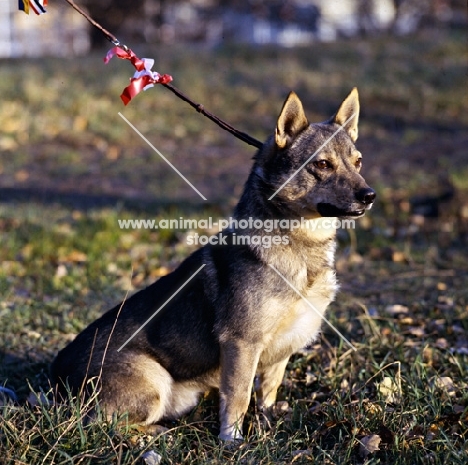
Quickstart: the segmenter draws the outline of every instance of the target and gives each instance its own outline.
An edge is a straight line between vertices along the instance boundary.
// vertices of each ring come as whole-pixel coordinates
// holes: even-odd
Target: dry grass
[[[252,405],[246,421],[247,442],[238,448],[227,448],[217,442],[217,399],[209,397],[181,421],[164,425],[170,430],[156,438],[144,437],[115,421],[84,422],[87,405],[56,405],[29,397],[31,391],[48,393],[47,368],[56,351],[100,313],[124,297],[127,289],[139,289],[174,267],[192,250],[185,244],[183,231],[119,230],[118,218],[222,215],[228,213],[243,184],[252,150],[224,134],[161,88],[150,90],[123,110],[118,97],[131,72],[128,63],[114,62],[104,68],[99,56],[68,62],[61,60],[1,62],[0,89],[5,98],[0,109],[0,181],[4,197],[16,195],[17,200],[0,204],[0,362],[0,382],[17,393],[18,404],[2,399],[0,410],[0,462],[7,464],[141,464],[144,452],[156,450],[165,464],[234,462],[239,464],[302,463],[347,464],[465,464],[468,459],[468,362],[467,319],[468,314],[467,219],[467,144],[466,53],[464,38],[438,31],[440,41],[431,35],[412,38],[358,41],[293,50],[232,48],[214,51],[148,51],[147,56],[156,56],[157,70],[175,75],[175,84],[228,121],[262,140],[271,130],[285,93],[293,87],[305,102],[311,120],[324,120],[353,85],[360,87],[363,112],[359,148],[365,156],[365,176],[379,192],[379,203],[354,231],[341,234],[337,267],[343,289],[328,315],[358,350],[349,350],[327,327],[317,345],[292,357],[280,394],[277,421],[269,431],[263,428]],[[210,208],[197,203],[198,199],[119,118],[121,110],[211,200]],[[455,197],[441,204],[436,218],[414,217],[411,208],[416,196],[438,195],[452,185]],[[379,449],[366,455],[363,444],[380,437]],[[104,208],[94,202],[105,194],[114,195]],[[25,188],[33,189],[34,197],[24,202]],[[45,202],[47,189],[53,190],[52,203]],[[63,193],[72,191],[74,197],[65,199]]]

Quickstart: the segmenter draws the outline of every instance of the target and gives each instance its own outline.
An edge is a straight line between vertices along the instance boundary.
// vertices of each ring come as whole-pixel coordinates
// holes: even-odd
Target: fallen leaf
[[[385,312],[393,315],[400,314],[408,314],[410,309],[406,306],[398,304],[393,304],[395,305],[389,305],[385,307]]]
[[[395,262],[405,262],[409,259],[408,258],[404,252],[398,251],[393,251],[392,257],[392,261]]]
[[[366,412],[366,413],[372,415],[378,415],[382,413],[382,409],[381,406],[375,403],[368,403],[364,405]]]
[[[292,459],[291,463],[293,463],[297,460],[308,457],[313,457],[313,452],[310,450],[295,450],[297,451],[293,451],[292,454],[293,459]]]
[[[24,334],[26,334],[28,338],[37,340],[41,338],[42,336],[42,334],[36,331],[32,330],[25,329]]]
[[[309,386],[315,382],[316,382],[318,378],[317,377],[315,374],[310,371],[307,371],[306,374],[306,385]]]
[[[0,137],[0,150],[5,151],[12,151],[17,149],[19,145],[15,140],[14,138],[10,137],[6,136],[8,137]],[[2,166],[0,166],[0,174],[3,174],[4,171]]]
[[[431,441],[435,439],[439,434],[439,427],[435,424],[431,424],[425,438],[426,441]]]
[[[161,464],[162,456],[156,452],[152,450],[149,450],[151,451],[145,452],[142,456],[142,458],[146,465],[157,465]]]
[[[447,349],[449,346],[447,339],[443,338],[439,338],[435,341],[434,346],[440,349]]]
[[[460,355],[468,355],[468,347],[459,347],[455,348],[451,348],[450,351],[452,353],[454,353]]]
[[[443,282],[438,282],[437,285],[437,289],[440,291],[446,291],[447,289],[447,284]]]
[[[29,179],[30,174],[26,170],[22,169],[15,173],[15,180],[19,182],[23,182]]]
[[[129,439],[130,444],[134,447],[138,446],[140,442],[140,437],[137,435],[132,435]]]
[[[57,278],[62,278],[68,275],[68,271],[65,265],[64,264],[60,264],[57,266],[56,273],[57,274],[55,274]]]
[[[410,334],[414,336],[423,337],[425,336],[425,332],[423,327],[416,327],[412,326],[414,327],[409,327],[407,331]]]
[[[386,403],[397,403],[400,401],[402,392],[401,391],[401,379],[396,375],[395,380],[389,377],[384,377],[382,381],[378,385],[378,390],[382,395]]]
[[[341,391],[344,392],[350,391],[349,390],[349,384],[348,380],[344,378],[341,382],[340,387]]]
[[[279,401],[275,403],[276,411],[279,413],[286,413],[291,411],[291,407],[290,409],[289,404],[287,401]]]
[[[66,262],[86,262],[87,260],[87,255],[77,250],[73,250],[64,256],[60,257],[60,260]]]
[[[161,277],[166,275],[171,271],[169,268],[162,266],[160,267],[150,271],[150,277],[152,278],[156,278]]]
[[[120,152],[119,148],[118,147],[113,145],[109,147],[106,153],[106,158],[110,160],[116,160],[119,158]]]
[[[452,379],[450,377],[444,376],[446,377],[435,377],[433,380],[433,386],[443,392],[444,395],[450,397],[454,397],[456,394],[456,389]]]
[[[88,125],[88,121],[84,116],[80,115],[76,116],[75,117],[73,123],[73,130],[77,132],[80,132],[85,131]]]
[[[381,437],[378,435],[373,434],[375,435],[370,435],[363,437],[360,441],[360,454],[362,457],[366,457],[370,454],[376,451],[380,450],[379,445],[381,441]]]

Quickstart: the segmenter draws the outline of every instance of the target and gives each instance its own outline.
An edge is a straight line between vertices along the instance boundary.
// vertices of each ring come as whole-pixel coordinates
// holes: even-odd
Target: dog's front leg
[[[236,339],[237,340],[230,340],[221,344],[221,372],[220,395],[220,419],[221,425],[219,437],[223,440],[231,440],[242,439],[242,423],[249,404],[253,382],[261,350],[260,348],[248,341]]]

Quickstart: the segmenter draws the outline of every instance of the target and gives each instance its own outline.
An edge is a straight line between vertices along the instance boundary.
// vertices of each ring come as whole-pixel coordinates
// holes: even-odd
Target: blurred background
[[[96,21],[105,25],[109,30],[133,43],[197,43],[214,46],[229,42],[263,45],[272,44],[283,46],[305,45],[317,41],[333,41],[339,39],[380,34],[411,34],[428,27],[466,27],[466,3],[462,0],[279,0],[265,2],[254,0],[247,1],[231,0],[223,2],[214,0],[171,1],[163,0],[137,0],[131,3],[121,0],[84,0],[78,4],[84,7]],[[76,15],[64,1],[51,5],[47,16],[38,21],[17,14],[17,2],[2,0],[0,4],[3,12],[0,40],[0,56],[7,57],[77,54],[83,54],[103,44],[102,34],[95,29],[91,29],[84,19]]]
[[[306,0],[260,1],[76,0],[89,14],[141,57],[155,58],[154,70],[174,76],[173,84],[217,116],[262,141],[272,133],[283,102],[290,89],[299,94],[311,123],[329,118],[354,85],[359,88],[361,108],[358,148],[363,154],[365,180],[379,193],[373,210],[357,222],[357,230],[340,231],[337,267],[342,290],[328,317],[360,350],[337,361],[340,339],[326,328],[313,353],[302,353],[292,359],[292,384],[282,388],[282,398],[305,398],[322,389],[323,397],[353,395],[346,386],[367,386],[366,397],[376,403],[380,397],[370,382],[388,361],[398,363],[407,389],[401,411],[384,409],[380,421],[401,436],[400,441],[387,440],[395,446],[388,463],[396,463],[405,453],[413,458],[407,463],[428,463],[428,450],[437,452],[441,462],[461,460],[458,451],[466,447],[466,428],[460,433],[460,418],[467,405],[468,309],[468,24],[466,0]],[[47,366],[59,348],[96,317],[125,297],[127,291],[141,288],[173,269],[193,250],[185,241],[186,231],[120,230],[118,219],[198,217],[229,215],[243,188],[255,150],[223,131],[160,85],[141,93],[125,107],[119,97],[135,70],[128,61],[113,58],[106,66],[102,60],[111,45],[63,0],[50,0],[45,15],[23,14],[14,0],[0,0],[0,381],[25,399],[31,389],[47,386]],[[323,447],[343,448],[344,464],[354,443],[340,438],[355,436],[355,426],[347,427],[348,418],[362,418],[345,409],[355,404],[355,397],[343,410],[344,419],[335,418],[341,410],[330,404],[329,414],[303,414],[312,431],[334,419],[340,432],[323,433]],[[204,201],[119,117],[120,112],[209,200]],[[427,388],[435,375],[453,379],[452,407]],[[38,463],[38,457],[19,454],[30,441],[18,433],[17,443],[0,438],[7,454],[17,450],[22,462]],[[438,415],[452,415],[443,426],[445,442],[438,436],[423,440]],[[46,454],[53,439],[43,445]]]
[[[467,68],[464,48],[467,28],[466,3],[460,0],[240,1],[197,0],[193,1],[138,0],[133,2],[101,0],[80,2],[90,15],[141,56],[155,57],[155,70],[173,75],[175,85],[215,114],[263,141],[272,130],[284,97],[293,88],[303,100],[312,121],[326,119],[353,86],[360,88],[363,112],[361,145],[371,182],[407,188],[409,175],[419,195],[446,196],[465,169],[463,153],[466,145],[467,102],[464,96]],[[13,0],[0,0],[2,14],[0,21],[0,67],[3,102],[0,111],[0,186],[3,196],[67,193],[155,200],[199,201],[195,194],[117,115],[120,110],[177,166],[184,166],[186,176],[213,202],[232,202],[240,193],[253,150],[234,139],[160,87],[140,95],[126,109],[118,98],[133,71],[129,63],[115,60],[105,67],[101,60],[110,43],[65,1],[51,3],[46,14],[39,17],[18,12]],[[405,197],[404,192],[392,192],[392,199]]]
[[[358,222],[358,232],[340,232],[345,259],[381,264],[424,265],[425,261],[450,269],[465,269],[468,222],[468,183],[467,14],[465,0],[366,0],[228,1],[200,0],[192,1],[138,0],[131,2],[103,0],[79,2],[91,16],[141,56],[155,58],[154,70],[174,76],[173,84],[217,116],[262,141],[272,133],[284,98],[293,89],[303,101],[310,122],[328,119],[353,86],[358,86],[361,102],[360,135],[357,145],[364,157],[363,175],[379,196],[373,212]],[[13,0],[0,0],[0,199],[0,234],[6,246],[1,252],[0,286],[9,293],[13,275],[31,274],[30,266],[42,265],[41,277],[53,291],[55,284],[49,281],[65,259],[85,263],[82,277],[88,281],[90,269],[101,270],[109,265],[96,263],[90,257],[107,247],[110,259],[123,240],[122,267],[132,262],[139,277],[132,285],[149,282],[160,267],[173,267],[189,251],[178,232],[132,231],[122,235],[115,217],[143,217],[206,214],[206,210],[228,216],[240,196],[255,150],[219,128],[160,85],[141,93],[125,107],[119,97],[135,70],[128,61],[115,58],[106,66],[102,61],[111,44],[65,1],[50,2],[45,15],[23,14]],[[204,201],[118,116],[121,112],[208,200]],[[154,261],[145,261],[143,252],[138,267],[129,251],[142,240],[149,242],[141,250],[150,251]]]
[[[465,269],[468,222],[468,183],[467,14],[464,0],[366,0],[228,1],[200,0],[192,1],[138,0],[131,2],[103,0],[79,2],[91,16],[141,56],[155,58],[154,70],[173,75],[175,85],[214,114],[262,141],[273,131],[284,98],[291,89],[301,97],[310,121],[323,121],[332,115],[353,86],[359,87],[362,111],[358,147],[364,156],[364,177],[378,192],[378,201],[371,214],[360,220],[358,233],[340,232],[345,260],[408,265],[427,262],[455,270]],[[161,267],[170,269],[189,251],[178,233],[132,231],[124,235],[117,229],[116,216],[151,218],[156,215],[203,214],[207,209],[228,216],[242,191],[255,150],[226,133],[161,86],[140,94],[125,108],[119,97],[134,70],[128,61],[115,58],[106,66],[102,60],[111,45],[64,1],[50,2],[45,15],[23,14],[14,1],[0,0],[0,94],[0,195],[2,243],[10,245],[1,251],[2,271],[0,283],[10,293],[13,276],[30,275],[40,264],[46,289],[57,291],[49,277],[68,272],[62,263],[88,263],[82,270],[89,286],[97,285],[90,276],[110,263],[98,264],[92,257],[107,249],[110,261],[126,237],[120,257],[126,274],[128,262],[135,265],[133,286],[150,281]],[[119,116],[119,111],[209,199],[205,203]],[[47,292],[33,281],[27,293]],[[80,243],[76,230],[87,239]]]
[[[91,16],[141,56],[155,58],[154,70],[174,76],[173,84],[211,112],[262,141],[273,131],[282,102],[289,91],[294,89],[303,102],[310,121],[321,121],[330,117],[353,86],[359,87],[361,103],[359,150],[364,154],[364,176],[378,192],[378,201],[371,214],[359,222],[359,241],[345,233],[340,236],[356,256],[409,263],[419,254],[439,260],[459,260],[460,246],[466,246],[468,226],[468,184],[467,13],[465,0],[346,0],[232,1],[196,0],[192,1],[138,0],[132,2],[100,0],[79,2]],[[0,199],[3,218],[0,229],[13,245],[0,259],[17,264],[31,230],[43,230],[42,244],[57,220],[38,225],[34,224],[64,207],[65,218],[79,218],[97,209],[104,215],[143,214],[146,218],[169,210],[199,212],[210,207],[220,214],[229,215],[242,190],[255,150],[223,131],[160,85],[141,93],[126,108],[118,97],[135,71],[128,61],[115,58],[106,66],[102,61],[111,44],[65,1],[52,1],[43,16],[23,14],[13,0],[0,0]],[[119,116],[119,111],[209,199],[205,203]],[[43,251],[39,255],[55,265],[60,259]],[[19,221],[26,235],[10,234]],[[31,211],[40,212],[31,220]],[[7,280],[9,264],[3,273]]]
[[[139,55],[156,58],[155,70],[173,75],[175,85],[217,115],[263,141],[272,130],[284,97],[293,88],[303,100],[312,121],[326,119],[353,86],[360,88],[362,104],[362,148],[371,182],[407,189],[409,175],[419,195],[445,195],[462,176],[466,140],[467,102],[464,96],[467,69],[465,45],[467,26],[466,3],[458,0],[238,1],[197,0],[193,1],[138,0],[134,2],[100,0],[80,3],[93,17]],[[104,202],[102,195],[162,201],[199,201],[195,194],[117,115],[120,110],[174,163],[184,167],[186,176],[214,203],[229,201],[229,206],[239,194],[254,151],[224,132],[160,87],[138,96],[127,108],[122,106],[119,96],[134,71],[129,64],[115,59],[105,67],[101,59],[111,44],[65,1],[51,3],[45,16],[24,15],[13,0],[0,0],[0,67],[3,102],[0,109],[0,186],[3,198],[13,195],[95,194]],[[405,192],[391,193],[392,199],[405,197]]]

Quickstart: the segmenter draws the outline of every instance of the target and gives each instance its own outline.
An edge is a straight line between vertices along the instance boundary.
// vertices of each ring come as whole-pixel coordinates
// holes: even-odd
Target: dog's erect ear
[[[309,123],[305,115],[302,104],[298,97],[294,92],[290,92],[284,104],[278,119],[275,134],[275,139],[276,145],[280,148],[284,148],[301,132],[309,126]]]
[[[354,142],[358,139],[358,123],[360,106],[359,103],[359,98],[357,88],[353,88],[348,97],[344,100],[335,116],[333,117],[331,121],[340,125],[343,126],[346,131]]]

